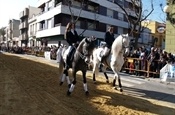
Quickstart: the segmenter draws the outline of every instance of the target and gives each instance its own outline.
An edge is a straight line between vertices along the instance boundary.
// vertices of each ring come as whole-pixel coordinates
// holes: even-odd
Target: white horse
[[[112,69],[114,73],[113,86],[116,86],[116,78],[118,78],[118,82],[119,88],[115,87],[115,88],[120,90],[121,92],[123,91],[122,88],[120,77],[119,73],[122,68],[122,67],[124,63],[124,55],[128,55],[130,50],[130,40],[128,34],[121,34],[123,35],[119,35],[115,40],[112,45],[111,51],[109,55],[106,60],[105,60],[102,62],[103,66],[103,71],[105,76],[107,80],[107,82],[109,82],[108,77],[106,73],[106,68],[108,67]],[[102,48],[98,48],[94,50],[93,55],[93,81],[96,82],[95,76],[99,73],[97,72],[99,72],[98,67],[100,63],[101,54],[103,53],[104,49]]]

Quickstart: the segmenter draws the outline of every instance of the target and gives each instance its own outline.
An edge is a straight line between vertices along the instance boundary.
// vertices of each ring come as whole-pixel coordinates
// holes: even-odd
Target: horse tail
[[[99,61],[97,55],[97,50],[98,49],[94,50],[92,57],[93,63],[93,75],[94,73],[97,77],[99,72],[98,71],[98,67]]]
[[[61,77],[63,73],[64,65],[63,54],[62,56],[63,49],[61,49],[59,55],[58,53],[59,57],[59,62],[58,67],[59,65],[58,72],[60,77]]]
[[[64,65],[63,59],[61,59],[61,60],[58,65],[59,65],[58,72],[59,76],[61,77],[63,73]]]

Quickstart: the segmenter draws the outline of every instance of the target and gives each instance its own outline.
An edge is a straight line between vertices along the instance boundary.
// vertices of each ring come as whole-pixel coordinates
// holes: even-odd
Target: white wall
[[[95,19],[103,23],[111,25],[115,24],[116,25],[124,28],[128,28],[128,23],[120,20],[115,19],[101,15],[97,14],[96,15],[93,13],[89,12],[82,10],[84,11],[82,11],[80,16],[84,18],[87,18],[93,20]],[[60,13],[69,14],[70,16],[70,12],[68,6],[62,5],[60,5],[54,8],[49,11],[42,14],[37,17],[37,22],[38,22],[48,19],[52,18],[53,16],[58,14]],[[73,8],[72,9],[73,13],[74,11],[75,16],[78,16],[79,13],[79,9]]]
[[[28,16],[29,19],[33,17],[33,15],[39,14],[41,11],[41,9],[31,6],[29,6],[29,18]]]

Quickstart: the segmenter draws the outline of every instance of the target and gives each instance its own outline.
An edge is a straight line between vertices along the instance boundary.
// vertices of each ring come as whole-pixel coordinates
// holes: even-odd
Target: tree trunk
[[[138,39],[140,38],[140,34],[138,33],[137,32],[134,36],[135,40],[134,38],[134,49],[137,49],[138,47]]]

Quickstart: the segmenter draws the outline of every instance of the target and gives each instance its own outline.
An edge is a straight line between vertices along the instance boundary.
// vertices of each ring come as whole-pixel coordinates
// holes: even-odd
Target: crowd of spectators
[[[163,67],[168,63],[175,63],[175,56],[173,54],[169,53],[164,50],[163,50],[159,48],[153,47],[149,50],[145,48],[147,47],[141,46],[143,47],[140,47],[136,50],[132,51],[128,57],[135,58],[137,58],[138,59],[134,59],[133,63],[130,62],[128,65],[129,67],[127,68],[131,68],[130,72],[128,69],[128,71],[129,73],[134,74],[140,76],[138,75],[143,75],[147,73],[140,71],[139,70],[143,70],[147,71],[148,69],[148,65],[149,67],[149,71],[155,72],[159,73],[162,68]],[[150,74],[151,77],[157,77],[160,75],[156,74]],[[132,69],[138,70],[139,71],[132,71]]]

